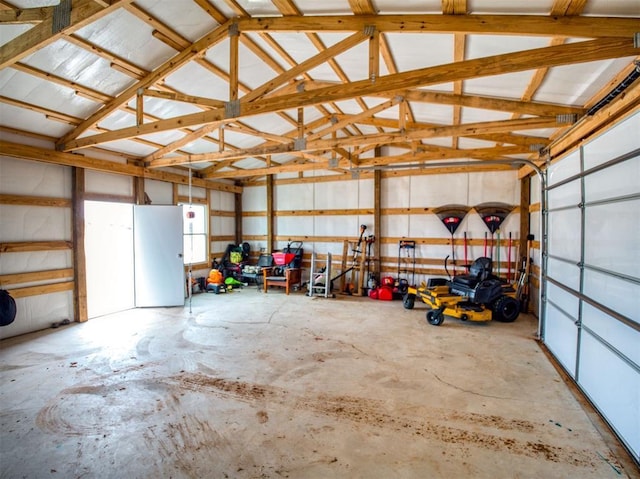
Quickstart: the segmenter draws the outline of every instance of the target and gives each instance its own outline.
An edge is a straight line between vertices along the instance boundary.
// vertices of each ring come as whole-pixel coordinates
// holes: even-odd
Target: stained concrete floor
[[[473,324],[447,319],[440,328],[426,324],[424,304],[405,311],[400,303],[341,296],[335,299],[311,298],[299,293],[288,296],[276,289],[266,294],[250,288],[224,295],[203,294],[194,296],[191,307],[133,310],[0,342],[0,477],[7,478],[283,478],[609,478],[634,477],[637,471],[625,470],[534,339],[536,320],[523,315],[514,323]]]

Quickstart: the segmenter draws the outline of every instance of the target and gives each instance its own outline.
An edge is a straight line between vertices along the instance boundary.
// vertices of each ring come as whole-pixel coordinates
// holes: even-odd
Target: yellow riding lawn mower
[[[464,321],[489,321],[493,319],[502,322],[514,322],[520,313],[520,303],[516,298],[516,290],[513,285],[505,282],[492,274],[492,260],[486,256],[477,259],[470,265],[468,274],[455,276],[448,280],[444,278],[432,278],[425,286],[424,282],[420,287],[409,286],[403,297],[403,304],[405,309],[413,309],[417,297],[429,307],[426,316],[427,322],[436,326],[441,325],[444,320],[444,315],[460,319]]]

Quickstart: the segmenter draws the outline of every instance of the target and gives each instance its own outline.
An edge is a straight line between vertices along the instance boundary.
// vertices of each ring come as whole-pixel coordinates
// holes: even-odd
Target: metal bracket
[[[351,175],[352,179],[356,180],[359,179],[360,173],[360,171],[356,170],[351,170]]]
[[[577,120],[577,114],[558,114],[560,115],[556,115],[556,122],[560,124],[574,124]]]
[[[71,0],[60,0],[60,4],[53,6],[52,33],[54,34],[59,32],[70,26],[71,20],[71,6],[72,8]]]
[[[339,166],[339,162],[338,158],[329,158],[328,163],[328,167],[331,168],[336,168]]]
[[[225,118],[236,118],[240,116],[240,99],[232,100],[225,103]]]
[[[364,29],[364,34],[367,36],[372,36],[374,35],[376,30],[376,26],[374,25],[366,25]]]
[[[229,36],[238,36],[239,34],[239,27],[237,23],[231,23],[228,28],[228,32]]]
[[[640,32],[637,32],[633,34],[634,48],[640,48]]]
[[[301,138],[296,138],[294,141],[294,149],[298,151],[301,151],[306,150],[307,144],[307,139],[303,137]]]

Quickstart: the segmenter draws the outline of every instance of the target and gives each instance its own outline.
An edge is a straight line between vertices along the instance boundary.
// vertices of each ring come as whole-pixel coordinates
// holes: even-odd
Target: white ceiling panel
[[[506,98],[520,99],[527,86],[531,81],[532,75],[531,71],[520,72],[493,76],[475,78],[464,81],[464,92],[468,94],[482,95]]]
[[[464,107],[461,112],[462,123],[484,122],[491,121],[507,120],[512,117],[510,113],[493,110],[489,110]]]
[[[120,9],[77,31],[76,35],[100,47],[109,52],[127,60],[137,66],[150,71],[159,64],[175,55],[176,51],[151,35],[153,28],[124,9]]]
[[[204,109],[192,104],[183,102],[166,100],[147,96],[148,97],[144,97],[144,103],[143,110],[145,114],[153,115],[161,119],[171,118],[176,116],[185,115],[193,113],[202,112]],[[136,108],[136,99],[134,98],[129,103],[129,107],[135,110]]]
[[[569,66],[551,68],[540,88],[533,99],[539,101],[578,105],[583,105],[611,80],[617,73],[634,60],[633,56],[627,58],[577,64]]]
[[[453,50],[454,44],[453,35],[445,34],[433,34],[405,33],[401,34],[395,33],[386,34],[389,46],[397,67],[401,71],[420,69],[453,62],[454,54]]]
[[[468,13],[479,14],[521,14],[542,15],[550,13],[554,0],[517,1],[509,0],[468,0]]]
[[[37,77],[11,69],[5,69],[0,72],[0,89],[7,97],[19,100],[24,99],[29,104],[36,105],[56,112],[60,112],[81,119],[91,114],[98,107],[97,103],[76,95],[74,90],[63,86],[51,83]]]
[[[60,137],[71,131],[72,127],[65,123],[48,119],[44,114],[16,107],[6,104],[0,104],[0,125],[32,133],[39,133],[54,137]]]
[[[133,79],[111,68],[109,61],[103,59],[88,51],[63,40],[60,40],[38,50],[24,60],[23,63],[66,79],[109,95],[115,95],[133,83]]]
[[[4,45],[15,38],[31,29],[33,25],[25,24],[9,24],[3,25],[0,29],[0,45]]]
[[[640,16],[640,2],[636,0],[591,0],[586,3],[583,13],[584,15],[607,16],[634,17]]]
[[[171,87],[182,93],[212,99],[227,101],[229,97],[229,87],[228,83],[202,66],[194,62],[190,62],[170,75],[166,79],[166,84]]]
[[[430,14],[442,13],[442,0],[405,0],[401,1],[395,0],[375,0],[374,2],[377,12],[381,14],[401,14],[424,13],[432,13]]]
[[[172,29],[188,40],[192,42],[200,38],[213,29],[219,24],[192,0],[136,0],[135,4],[144,10],[153,12],[153,16],[165,24],[170,25]]]

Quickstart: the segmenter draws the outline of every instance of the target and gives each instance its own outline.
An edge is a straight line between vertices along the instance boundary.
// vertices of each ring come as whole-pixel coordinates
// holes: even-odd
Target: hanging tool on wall
[[[496,243],[496,265],[494,269],[495,273],[495,274],[499,279],[500,275],[500,244],[501,244],[500,237],[501,233],[499,228],[496,231],[497,242]]]
[[[494,234],[500,227],[500,226],[514,207],[501,203],[484,203],[474,207],[491,233],[491,249],[489,257],[493,260],[493,254]],[[486,239],[485,242],[485,256],[487,256],[486,247]]]
[[[434,210],[435,213],[439,218],[450,233],[451,235],[451,248],[452,252],[451,256],[451,260],[453,267],[453,275],[456,276],[456,266],[455,243],[454,234],[457,229],[470,209],[469,207],[461,205],[446,205]]]
[[[521,312],[528,312],[529,302],[529,279],[532,261],[531,254],[532,243],[534,239],[534,235],[530,233],[527,237],[527,247],[526,256],[521,260],[522,265],[520,271],[520,276],[517,284],[516,293],[516,298],[520,303],[520,308]]]
[[[509,232],[508,237],[507,259],[507,282],[511,282],[511,263],[512,241],[512,232]]]
[[[464,235],[464,265],[467,270],[469,265],[468,260],[468,242],[467,233],[465,230]]]

